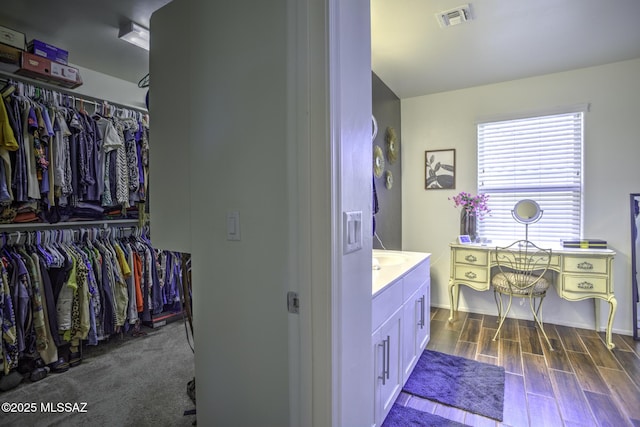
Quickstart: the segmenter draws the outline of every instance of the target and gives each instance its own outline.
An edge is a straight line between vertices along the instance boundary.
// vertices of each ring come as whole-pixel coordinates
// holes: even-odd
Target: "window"
[[[577,239],[581,237],[582,175],[583,112],[576,112],[513,120],[482,123],[478,125],[478,191],[489,195],[489,208],[492,212],[478,223],[479,235],[497,241],[510,241],[525,238],[525,225],[518,223],[512,218],[511,211],[517,201],[527,198],[537,201],[544,213],[540,221],[529,226],[529,239],[537,243],[558,243],[564,239]]]

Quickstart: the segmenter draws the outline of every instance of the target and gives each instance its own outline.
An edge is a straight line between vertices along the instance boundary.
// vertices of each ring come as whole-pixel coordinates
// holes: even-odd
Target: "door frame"
[[[291,218],[297,218],[294,228],[291,254],[293,277],[300,299],[300,311],[290,322],[290,426],[332,426],[351,425],[356,419],[359,426],[373,417],[373,356],[370,351],[371,325],[371,236],[363,233],[363,249],[355,254],[343,254],[342,245],[343,234],[342,211],[355,209],[363,211],[363,226],[370,224],[370,198],[359,199],[352,205],[350,193],[362,193],[362,188],[353,188],[351,167],[355,157],[365,167],[359,174],[370,185],[371,134],[370,0],[321,0],[289,0],[289,52],[291,57],[290,100],[290,173],[298,178],[292,190],[293,200]],[[362,314],[355,323],[352,309]],[[353,291],[355,277],[358,285],[360,293]],[[366,134],[366,144],[360,140]],[[353,137],[361,142],[353,144]]]

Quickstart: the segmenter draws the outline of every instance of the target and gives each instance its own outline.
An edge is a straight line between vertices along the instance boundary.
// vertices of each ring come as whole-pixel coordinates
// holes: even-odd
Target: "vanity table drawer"
[[[607,274],[607,258],[599,258],[566,256],[564,259],[564,271],[569,272]]]
[[[470,265],[455,265],[455,274],[454,278],[457,280],[469,282],[486,283],[488,280],[488,270],[487,268],[468,266]]]
[[[574,276],[566,275],[563,282],[565,291],[577,293],[598,294],[607,294],[607,278],[603,277],[579,276]]]
[[[463,249],[455,250],[455,262],[460,263],[480,265],[487,265],[488,255],[488,251],[472,250]]]

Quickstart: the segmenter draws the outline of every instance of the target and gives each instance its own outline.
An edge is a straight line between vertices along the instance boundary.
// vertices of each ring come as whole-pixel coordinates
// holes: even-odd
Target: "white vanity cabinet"
[[[390,265],[381,264],[380,272],[374,272],[374,290],[372,305],[372,347],[374,359],[374,410],[372,426],[377,427],[381,426],[426,346],[430,336],[430,254],[403,252],[392,253],[405,255],[403,263]],[[380,283],[380,280],[388,281],[386,285]]]
[[[402,380],[401,357],[402,315],[402,310],[397,310],[392,316],[387,319],[383,325],[379,327],[372,337],[374,357],[374,380],[376,383],[374,390],[374,419],[382,421],[391,408],[400,392],[403,385]],[[379,426],[382,422],[374,424]]]
[[[403,308],[403,332],[402,341],[403,345],[402,358],[402,366],[405,379],[407,378],[415,366],[427,343],[430,336],[430,322],[429,324],[430,306],[429,265],[428,261],[421,264],[403,278],[403,287],[405,291],[405,295],[411,295],[404,301]]]

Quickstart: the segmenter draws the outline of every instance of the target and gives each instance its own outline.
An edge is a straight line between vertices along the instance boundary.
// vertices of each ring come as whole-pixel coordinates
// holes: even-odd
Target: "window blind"
[[[510,212],[516,202],[522,199],[536,200],[544,212],[540,221],[529,226],[529,239],[537,243],[558,243],[564,239],[576,239],[581,238],[583,117],[583,112],[577,112],[478,124],[478,192],[489,195],[488,206],[492,212],[478,223],[479,236],[493,240],[508,241],[525,238],[525,225],[515,222]]]

